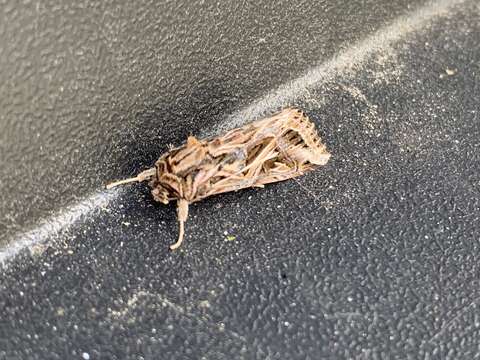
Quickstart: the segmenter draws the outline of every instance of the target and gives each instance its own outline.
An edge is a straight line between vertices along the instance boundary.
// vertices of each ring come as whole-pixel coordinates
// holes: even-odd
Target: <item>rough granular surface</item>
[[[177,222],[174,207],[159,205],[151,199],[147,186],[134,185],[106,194],[101,190],[57,217],[69,226],[44,226],[42,242],[34,239],[27,247],[6,258],[0,278],[0,358],[13,359],[143,359],[307,359],[327,358],[348,359],[471,359],[478,354],[480,271],[480,129],[479,6],[473,1],[450,6],[440,1],[418,12],[411,6],[408,19],[387,19],[359,45],[375,49],[336,68],[335,57],[313,69],[304,63],[307,78],[297,77],[295,89],[286,85],[246,103],[258,108],[233,106],[240,112],[270,111],[268,99],[284,96],[289,105],[305,109],[332,155],[327,165],[295,181],[273,184],[261,190],[249,189],[208,198],[192,206],[184,245],[175,253],[166,250]],[[188,133],[200,133],[226,125],[219,120],[209,124],[202,106],[212,106],[207,98],[202,98],[195,127],[169,125],[181,144]],[[149,142],[166,145],[170,138],[158,137],[119,152],[148,167],[160,151],[147,152]],[[126,138],[131,133],[136,143],[143,127],[150,127],[157,116],[137,117],[136,128],[122,129]],[[106,171],[106,180],[135,173],[120,165],[117,173]],[[311,83],[306,80],[326,68],[335,70]],[[411,28],[407,26],[415,14],[428,17]],[[223,95],[232,102],[234,94]],[[182,110],[180,98],[175,110]]]

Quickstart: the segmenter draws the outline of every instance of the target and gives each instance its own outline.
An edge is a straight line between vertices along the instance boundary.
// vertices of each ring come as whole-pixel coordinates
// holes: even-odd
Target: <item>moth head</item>
[[[160,202],[164,204],[168,204],[169,202],[169,196],[170,192],[160,184],[158,183],[152,183],[151,181],[150,186],[152,187],[152,191],[151,192],[154,199],[156,201]]]

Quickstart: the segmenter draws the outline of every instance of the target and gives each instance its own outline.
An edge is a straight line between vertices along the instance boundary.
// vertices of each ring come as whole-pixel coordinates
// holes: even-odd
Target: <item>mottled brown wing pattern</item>
[[[186,144],[162,155],[156,163],[154,169],[148,169],[134,178],[120,181],[109,185],[111,187],[128,182],[149,180],[154,199],[165,204],[172,200],[177,200],[178,208],[178,218],[180,225],[180,234],[177,243],[171,246],[172,250],[179,247],[183,239],[184,225],[188,215],[188,204],[198,201],[209,196],[250,187],[262,187],[266,184],[286,180],[300,175],[328,162],[330,155],[318,135],[313,122],[299,109],[288,108],[271,117],[256,121],[239,128],[232,130],[221,136],[212,139],[198,140],[194,137],[189,137]]]

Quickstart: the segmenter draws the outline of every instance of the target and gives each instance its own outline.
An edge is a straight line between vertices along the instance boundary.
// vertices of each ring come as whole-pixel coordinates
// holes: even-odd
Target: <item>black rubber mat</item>
[[[135,11],[130,19],[125,6],[106,11],[102,36],[117,47],[100,46],[98,52],[113,52],[131,61],[129,71],[155,75],[156,82],[136,93],[137,85],[123,81],[110,87],[110,96],[123,91],[122,103],[103,105],[104,95],[84,92],[81,100],[61,96],[61,109],[53,97],[19,97],[18,108],[35,109],[17,113],[7,106],[0,110],[0,122],[8,131],[2,135],[2,203],[4,236],[0,256],[0,359],[313,359],[324,358],[347,359],[472,359],[480,353],[480,321],[478,316],[480,288],[480,121],[480,7],[476,1],[441,1],[407,6],[406,1],[391,5],[373,1],[341,10],[311,4],[304,12],[307,30],[291,26],[281,36],[285,44],[296,39],[295,31],[303,31],[300,47],[283,47],[289,56],[270,43],[276,36],[276,22],[302,20],[285,10],[261,26],[252,26],[252,33],[238,33],[239,45],[225,53],[238,68],[226,67],[225,79],[240,77],[240,81],[211,82],[207,70],[223,64],[215,44],[212,59],[206,58],[201,76],[182,70],[182,49],[173,48],[177,65],[186,77],[177,81],[179,90],[162,99],[161,57],[156,63],[148,51],[149,38],[169,27],[179,23],[168,16],[149,30],[148,12]],[[209,136],[290,105],[300,106],[316,124],[333,157],[326,166],[293,181],[213,197],[192,206],[184,243],[178,252],[167,251],[177,235],[175,208],[153,202],[145,185],[134,185],[108,191],[101,184],[148,167],[170,143],[179,144],[189,134]],[[245,28],[238,15],[229,23],[206,10],[197,14],[201,43],[207,39],[225,39],[208,26],[208,34],[202,33],[202,21],[217,21],[222,31]],[[15,104],[17,93],[5,94],[29,75],[14,72],[0,75],[6,80],[0,87],[1,103]],[[79,45],[67,51],[64,61],[78,60],[68,71],[79,72],[88,51]],[[82,86],[89,76],[102,81],[101,61],[64,87]],[[292,58],[292,66],[256,57],[263,46],[271,46],[270,57]],[[113,33],[120,32],[113,24],[128,33],[129,42],[115,43]],[[42,121],[51,121],[52,131],[33,136]],[[36,91],[59,94],[49,88],[48,72]],[[54,25],[43,21],[26,26],[26,32],[45,25],[45,31]],[[126,70],[108,65],[108,71],[126,75]],[[88,34],[94,23],[78,20]],[[30,159],[44,156],[43,161],[28,168]],[[8,29],[0,27],[0,38],[6,43]],[[273,15],[267,6],[257,20]],[[1,15],[13,21],[16,8]],[[34,138],[12,140],[24,131]],[[234,10],[241,14],[253,11],[239,6]],[[31,121],[13,124],[24,115]],[[253,50],[245,55],[247,38]],[[0,62],[11,59],[7,55],[0,53]],[[194,81],[197,91],[184,86]]]

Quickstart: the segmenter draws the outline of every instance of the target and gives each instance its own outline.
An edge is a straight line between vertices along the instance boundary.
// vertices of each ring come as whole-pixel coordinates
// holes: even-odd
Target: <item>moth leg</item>
[[[177,214],[179,225],[179,235],[178,239],[176,243],[171,245],[170,248],[172,250],[179,248],[183,241],[184,235],[184,225],[188,217],[188,208],[189,204],[187,200],[183,199],[178,199],[177,202]]]
[[[106,185],[106,189],[110,189],[117,186],[133,182],[142,182],[148,180],[152,177],[155,176],[156,170],[155,168],[150,168],[138,174],[136,177],[125,179],[110,183]]]

